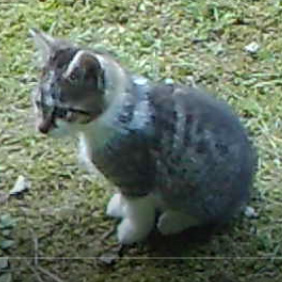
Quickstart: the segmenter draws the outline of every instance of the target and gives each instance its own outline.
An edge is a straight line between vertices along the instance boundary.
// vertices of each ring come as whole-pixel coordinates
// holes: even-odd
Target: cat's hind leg
[[[155,221],[155,205],[154,198],[150,195],[139,197],[130,198],[123,197],[124,208],[123,209],[123,218],[121,222],[118,227],[117,234],[118,240],[123,244],[130,244],[141,241],[146,238],[153,228]]]
[[[200,222],[195,218],[185,213],[177,211],[169,210],[165,210],[160,216],[158,220],[157,227],[161,234],[166,235],[176,234],[181,232],[190,227],[200,225]]]

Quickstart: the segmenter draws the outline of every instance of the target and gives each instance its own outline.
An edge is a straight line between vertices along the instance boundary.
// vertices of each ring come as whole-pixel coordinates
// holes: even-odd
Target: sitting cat
[[[53,135],[74,133],[80,137],[81,147],[88,163],[93,163],[106,178],[119,188],[119,192],[113,196],[107,207],[107,215],[122,218],[117,233],[120,243],[128,244],[145,239],[155,225],[157,211],[160,215],[157,221],[157,229],[164,235],[178,233],[189,227],[206,224],[219,224],[228,221],[247,202],[255,168],[255,155],[242,125],[226,104],[196,88],[171,83],[155,84],[142,77],[131,75],[109,54],[76,46],[70,42],[54,38],[33,28],[30,32],[42,56],[44,65],[39,83],[33,95],[34,106],[37,116],[37,129],[43,133]]]

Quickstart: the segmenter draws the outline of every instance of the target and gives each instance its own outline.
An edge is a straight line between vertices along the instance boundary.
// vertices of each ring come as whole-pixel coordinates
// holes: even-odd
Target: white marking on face
[[[78,51],[70,62],[68,66],[66,72],[65,70],[64,76],[65,78],[69,77],[74,70],[75,68],[80,66],[81,57],[87,52],[83,50],[79,50],[81,51]]]

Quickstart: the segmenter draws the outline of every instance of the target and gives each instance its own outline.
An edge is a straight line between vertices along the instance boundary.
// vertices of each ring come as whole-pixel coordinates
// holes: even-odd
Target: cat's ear
[[[54,51],[56,44],[56,39],[49,35],[37,29],[33,28],[29,30],[29,33],[32,37],[39,52],[41,57],[40,59],[44,62],[46,62],[50,57]]]
[[[83,50],[79,50],[76,54],[70,63],[65,75],[70,78],[72,77],[75,79],[82,76],[84,80],[93,80],[97,81],[97,85],[98,89],[103,87],[102,82],[103,78],[102,80],[103,73],[104,73],[102,64],[98,57],[91,53],[91,52]]]
[[[81,57],[80,60],[80,66],[84,73],[84,77],[87,79],[96,76],[96,77],[98,76],[102,73],[103,69],[101,63],[98,58],[94,55],[87,52],[84,52]]]

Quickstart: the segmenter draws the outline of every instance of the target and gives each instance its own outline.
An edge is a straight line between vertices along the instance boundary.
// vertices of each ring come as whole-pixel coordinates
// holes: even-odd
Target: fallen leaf
[[[17,180],[14,186],[10,191],[9,194],[12,195],[16,195],[21,193],[29,189],[30,188],[30,184],[29,183],[24,176],[20,175],[17,179]]]

